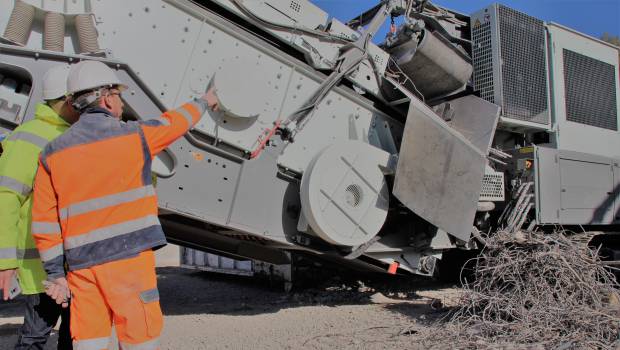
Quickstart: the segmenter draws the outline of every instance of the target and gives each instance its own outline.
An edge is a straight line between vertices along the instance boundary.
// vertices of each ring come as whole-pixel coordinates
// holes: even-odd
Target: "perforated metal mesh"
[[[547,97],[547,78],[544,22],[540,20],[499,4],[498,9],[500,42],[502,69],[502,81],[503,95],[502,108],[504,117],[537,123],[547,124],[549,120]]]
[[[474,71],[473,79],[474,85],[474,89],[480,92],[481,97],[489,102],[494,103],[493,60],[492,53],[491,30],[491,26],[490,22],[486,22],[486,23],[474,26],[472,30],[472,39],[473,45],[472,52],[472,56]]]
[[[615,71],[614,66],[587,56],[565,49],[563,53],[567,120],[583,124],[618,131],[617,121],[617,109]]]
[[[479,200],[482,201],[504,201],[504,174],[500,172],[486,172],[483,178],[482,188]]]
[[[356,184],[351,184],[346,187],[345,192],[345,199],[348,204],[352,207],[357,207],[360,203],[362,200],[362,190],[360,186]]]
[[[376,54],[373,57],[374,60],[377,65],[377,66],[382,67],[384,63],[384,61],[382,57],[380,55]]]
[[[300,12],[301,8],[301,6],[298,2],[294,1],[291,1],[290,6],[290,8],[297,12]]]

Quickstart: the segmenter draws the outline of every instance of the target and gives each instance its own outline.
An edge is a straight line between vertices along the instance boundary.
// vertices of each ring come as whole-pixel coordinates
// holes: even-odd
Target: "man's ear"
[[[110,101],[111,95],[107,94],[105,95],[104,95],[100,98],[101,104],[100,102],[101,107],[103,107],[107,109],[109,109],[111,108],[111,104]]]

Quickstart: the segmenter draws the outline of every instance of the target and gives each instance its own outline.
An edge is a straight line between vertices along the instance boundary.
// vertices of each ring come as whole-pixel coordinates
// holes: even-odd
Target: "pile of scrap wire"
[[[427,347],[443,347],[438,342],[451,342],[451,348],[459,348],[588,349],[620,349],[620,302],[618,284],[613,274],[600,260],[596,251],[587,246],[593,235],[587,234],[567,236],[560,232],[549,235],[532,232],[505,233],[501,232],[486,241],[487,245],[478,257],[472,261],[473,275],[464,285],[464,290],[458,307],[449,314],[447,321],[437,329],[439,333],[427,338]]]

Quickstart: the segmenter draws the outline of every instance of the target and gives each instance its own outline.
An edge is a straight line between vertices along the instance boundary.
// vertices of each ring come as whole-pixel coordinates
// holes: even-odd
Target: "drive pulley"
[[[303,175],[300,192],[303,213],[313,232],[325,241],[336,245],[354,247],[368,242],[379,232],[385,221],[389,205],[389,194],[382,167],[386,169],[390,157],[389,153],[361,141],[344,141],[326,147],[313,158]]]

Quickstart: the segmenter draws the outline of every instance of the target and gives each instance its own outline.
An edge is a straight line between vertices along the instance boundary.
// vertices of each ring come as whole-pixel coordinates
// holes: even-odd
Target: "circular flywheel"
[[[303,213],[312,229],[320,238],[335,245],[352,247],[366,243],[378,233],[385,221],[389,205],[389,195],[385,178],[380,166],[386,167],[390,156],[387,152],[360,141],[345,141],[331,145],[319,152],[310,163],[303,175],[300,192]]]

